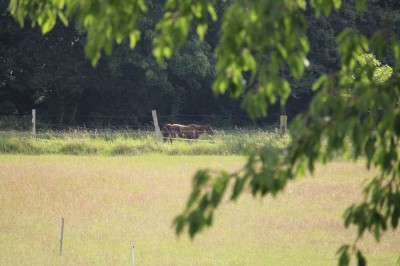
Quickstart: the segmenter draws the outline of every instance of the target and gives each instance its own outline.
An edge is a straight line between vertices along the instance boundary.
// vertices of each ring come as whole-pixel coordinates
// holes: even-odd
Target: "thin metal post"
[[[63,241],[64,227],[64,218],[62,218],[61,225],[61,231],[60,246],[60,257],[62,254]]]
[[[132,266],[134,266],[134,247],[133,245],[131,250],[132,262]]]

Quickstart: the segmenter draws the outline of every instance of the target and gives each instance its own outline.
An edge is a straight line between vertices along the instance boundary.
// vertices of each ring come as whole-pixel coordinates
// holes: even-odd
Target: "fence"
[[[222,129],[226,132],[234,131],[265,130],[270,131],[279,128],[281,135],[287,131],[287,117],[276,114],[269,114],[267,118],[262,121],[257,123],[252,121],[245,115],[182,115],[156,115],[156,118],[150,111],[148,116],[139,118],[135,116],[112,116],[98,115],[82,116],[80,120],[84,123],[56,123],[58,116],[46,114],[42,115],[40,111],[32,110],[32,114],[16,116],[17,115],[0,116],[0,131],[13,131],[27,134],[31,131],[34,136],[39,136],[50,132],[54,135],[69,133],[83,133],[96,136],[107,135],[114,135],[123,133],[128,136],[154,134],[155,130],[154,122],[155,118],[160,127],[167,123],[192,124],[190,123],[210,124],[216,129]],[[161,133],[156,133],[159,137]],[[233,123],[235,121],[240,123]]]

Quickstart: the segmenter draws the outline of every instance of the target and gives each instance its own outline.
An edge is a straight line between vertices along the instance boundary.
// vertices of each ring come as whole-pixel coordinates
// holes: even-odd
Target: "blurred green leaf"
[[[357,262],[358,260],[357,265],[360,266],[366,266],[367,262],[366,264],[366,260],[365,258],[361,252],[362,251],[358,251],[357,254]]]

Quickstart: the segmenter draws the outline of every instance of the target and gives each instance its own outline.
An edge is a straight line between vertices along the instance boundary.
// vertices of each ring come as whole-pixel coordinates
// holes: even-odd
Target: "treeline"
[[[151,110],[155,108],[165,121],[182,122],[182,115],[193,115],[190,122],[204,122],[227,126],[244,126],[254,123],[247,119],[238,103],[230,100],[228,95],[215,99],[211,90],[214,79],[215,61],[213,51],[216,45],[219,26],[218,21],[210,26],[204,42],[199,41],[194,31],[182,49],[174,54],[172,58],[159,64],[152,55],[152,40],[156,34],[155,25],[162,15],[163,1],[146,1],[149,12],[138,21],[141,32],[141,38],[135,49],[131,50],[127,43],[113,47],[112,55],[102,57],[95,69],[85,57],[84,52],[85,33],[71,22],[69,27],[63,27],[60,22],[53,31],[43,37],[37,28],[31,29],[29,20],[25,22],[25,27],[21,29],[7,11],[8,1],[1,1],[0,6],[0,115],[29,115],[32,108],[37,108],[49,124],[69,125],[74,126],[96,122],[98,126],[111,126],[118,127],[143,125],[151,119]],[[354,1],[342,1],[342,10],[327,17],[316,17],[310,12],[306,14],[309,20],[308,31],[311,50],[309,56],[310,65],[301,81],[292,80],[285,70],[281,74],[290,80],[293,91],[286,105],[286,112],[291,115],[307,109],[311,93],[311,86],[317,76],[323,72],[335,72],[339,67],[336,39],[337,34],[347,27],[355,28],[367,35],[383,26],[385,19],[393,20],[397,33],[400,29],[399,4],[395,1],[384,1],[372,0],[364,13],[357,13],[354,6]],[[272,116],[267,119],[260,119],[257,124],[273,123],[278,121],[277,116]],[[230,1],[220,2],[217,12],[221,14],[229,5]],[[278,114],[282,108],[274,106],[269,110],[270,114]],[[391,58],[382,58],[383,63],[391,63]]]

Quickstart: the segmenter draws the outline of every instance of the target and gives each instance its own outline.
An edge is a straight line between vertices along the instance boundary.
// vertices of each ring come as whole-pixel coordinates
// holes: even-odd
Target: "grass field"
[[[288,136],[282,137],[276,132],[270,132],[263,130],[245,130],[225,131],[219,130],[213,137],[201,135],[200,139],[190,143],[186,140],[174,140],[173,143],[165,142],[159,142],[153,133],[124,132],[122,131],[93,134],[93,132],[80,131],[64,132],[59,133],[50,131],[38,134],[36,138],[32,138],[29,132],[0,131],[0,154],[25,154],[29,155],[50,154],[77,155],[104,155],[109,156],[132,155],[139,155],[157,153],[172,155],[247,155],[267,144],[279,148],[285,147],[291,140]]]
[[[335,253],[340,244],[354,241],[355,230],[343,230],[341,215],[348,205],[360,198],[360,186],[364,177],[371,176],[360,163],[335,162],[325,167],[320,167],[313,178],[306,178],[291,182],[284,192],[276,198],[254,199],[249,196],[242,196],[238,202],[223,204],[216,217],[212,228],[203,232],[192,242],[185,236],[177,239],[171,226],[172,219],[183,207],[190,190],[192,174],[200,167],[235,170],[245,161],[244,157],[234,156],[172,156],[148,155],[122,157],[46,155],[35,156],[17,155],[0,155],[0,265],[131,265],[130,246],[135,245],[135,265],[337,265]],[[386,232],[379,246],[375,244],[372,237],[366,237],[361,243],[371,265],[394,265],[400,254],[400,232]],[[65,217],[65,226],[63,255],[59,257],[60,218]]]

